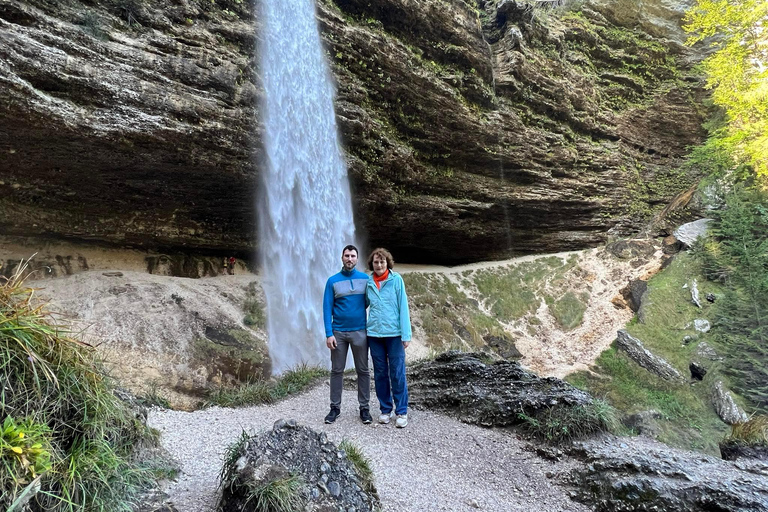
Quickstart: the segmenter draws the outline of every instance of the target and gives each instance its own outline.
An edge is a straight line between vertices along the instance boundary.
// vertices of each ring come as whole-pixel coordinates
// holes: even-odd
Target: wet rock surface
[[[252,491],[291,476],[299,476],[300,486],[294,491],[303,503],[297,510],[318,511],[353,510],[363,512],[375,511],[380,505],[375,488],[364,483],[343,450],[328,440],[327,434],[318,432],[299,424],[292,419],[276,421],[271,431],[250,437],[241,444],[240,449],[232,459],[235,463],[225,471],[222,487],[223,491],[217,510],[224,512],[236,512],[257,510]]]
[[[578,498],[592,505],[597,512],[631,511],[702,512],[768,512],[768,465],[759,461],[741,461],[733,463],[700,454],[674,449],[642,437],[620,439],[607,437],[603,439],[577,443],[571,454],[585,459],[585,468],[574,471],[572,479],[582,487]]]
[[[485,1],[474,6],[460,0],[325,0],[318,2],[318,18],[338,92],[336,111],[356,201],[358,225],[372,245],[383,245],[411,260],[451,263],[503,258],[523,252],[549,252],[586,247],[635,230],[644,218],[694,181],[696,176],[671,176],[691,147],[703,140],[703,80],[692,70],[698,53],[680,45],[679,12],[687,3],[649,0],[631,17],[603,1],[574,12],[552,13],[546,26],[525,3]],[[258,2],[226,0],[165,2],[6,0],[0,9],[0,226],[5,234],[181,250],[234,250],[247,257],[255,245],[253,194],[261,168],[257,55]],[[387,218],[386,229],[376,229],[380,218]]]
[[[553,408],[564,408],[590,404],[593,397],[556,378],[542,378],[525,370],[517,363],[504,360],[493,362],[484,359],[481,354],[464,353],[452,351],[439,355],[432,361],[413,364],[408,369],[409,403],[416,407],[432,409],[457,415],[464,422],[486,426],[506,426],[522,423],[521,414],[534,417],[541,411]]]

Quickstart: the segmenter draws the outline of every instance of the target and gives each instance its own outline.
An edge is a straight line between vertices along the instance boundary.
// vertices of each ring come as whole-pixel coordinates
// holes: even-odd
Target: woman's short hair
[[[383,248],[377,248],[370,252],[367,262],[367,266],[368,270],[373,270],[373,261],[374,257],[378,255],[386,260],[388,269],[393,269],[394,265],[394,261],[392,256],[390,252]]]

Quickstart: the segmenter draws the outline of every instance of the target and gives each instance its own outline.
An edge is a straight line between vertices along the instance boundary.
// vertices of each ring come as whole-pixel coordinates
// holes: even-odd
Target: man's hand
[[[331,349],[335,349],[337,348],[337,344],[335,336],[332,335],[332,336],[326,338],[326,344],[327,348]]]
[[[402,344],[404,349],[407,349],[411,342],[409,341],[403,341]]]

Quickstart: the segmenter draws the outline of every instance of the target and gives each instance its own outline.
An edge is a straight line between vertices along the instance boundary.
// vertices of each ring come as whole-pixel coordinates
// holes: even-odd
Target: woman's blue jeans
[[[393,409],[393,398],[396,407],[395,411],[397,415],[407,415],[408,403],[408,395],[405,371],[405,350],[400,336],[380,338],[376,337],[368,337],[368,341],[374,372],[375,391],[380,405],[381,414],[390,414]]]

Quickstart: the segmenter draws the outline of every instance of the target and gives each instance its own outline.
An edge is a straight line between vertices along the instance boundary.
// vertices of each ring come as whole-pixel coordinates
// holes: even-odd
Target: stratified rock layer
[[[607,233],[626,234],[680,191],[687,189],[696,177],[676,171],[688,147],[702,141],[702,81],[691,70],[698,56],[682,46],[678,22],[687,1],[652,0],[620,9],[612,3],[580,4],[547,14],[515,1],[409,0],[319,0],[318,17],[337,86],[337,114],[356,199],[357,219],[370,244],[387,246],[403,261],[459,262],[583,247],[604,241]],[[257,123],[260,88],[257,66],[258,3],[235,0],[148,2],[141,0],[4,0],[0,10],[0,229],[7,235],[62,238],[151,247],[251,252],[255,244],[254,191],[259,178],[261,130]]]

